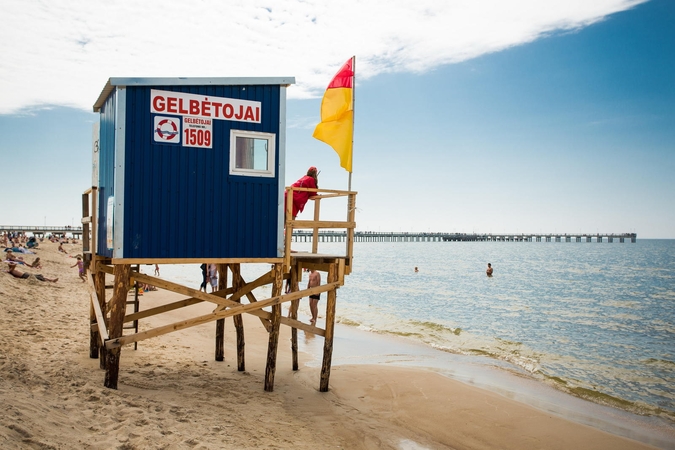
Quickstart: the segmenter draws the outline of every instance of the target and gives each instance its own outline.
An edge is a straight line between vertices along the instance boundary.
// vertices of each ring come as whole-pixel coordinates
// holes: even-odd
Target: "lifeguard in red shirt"
[[[298,213],[303,211],[305,205],[310,197],[318,195],[316,192],[302,191],[294,191],[293,193],[292,218],[295,219]],[[313,166],[308,169],[307,174],[294,183],[292,187],[314,188],[318,188],[318,172],[316,167]]]

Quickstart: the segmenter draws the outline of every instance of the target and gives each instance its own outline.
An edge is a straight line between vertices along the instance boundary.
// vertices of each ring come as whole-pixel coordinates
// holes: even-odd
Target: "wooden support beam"
[[[97,331],[100,336],[100,341],[102,344],[109,338],[107,330],[103,311],[102,311],[98,296],[97,290],[93,280],[92,280],[90,276],[87,276],[87,285],[90,296],[91,306],[94,311],[97,324]],[[94,356],[95,359],[99,356]]]
[[[251,313],[255,315],[264,314],[266,318],[271,319],[271,313],[264,311],[259,311],[263,308],[276,304],[280,304],[310,295],[328,291],[339,287],[339,283],[331,283],[301,291],[264,300],[252,304],[244,305],[240,305],[221,311],[215,311],[209,314],[182,321],[137,333],[106,341],[106,347],[110,349],[115,348],[131,343],[162,335],[175,331],[203,324],[223,318],[239,315],[245,313]],[[281,322],[318,335],[324,335],[324,331],[314,326],[308,325],[301,322],[282,317],[279,322]]]
[[[105,336],[100,334],[100,330],[97,330],[101,340],[99,346],[99,366],[102,370],[106,368],[107,360],[107,350],[105,346],[105,342],[109,337],[106,328],[107,324],[106,287],[105,280],[106,274],[97,270],[94,274],[94,284],[99,305],[102,316],[102,322],[104,326]]]
[[[224,333],[225,319],[219,319],[216,321],[215,346],[215,361],[224,361]],[[219,291],[225,290],[227,289],[228,279],[227,264],[218,264],[219,284]]]
[[[237,349],[237,363],[238,371],[245,371],[245,337],[243,319],[240,315],[236,315],[233,319],[236,333]],[[237,291],[241,291],[244,286],[244,282],[241,276],[239,264],[231,264],[229,265],[233,278],[233,286]],[[236,302],[240,302],[240,297],[233,298],[232,299]]]
[[[262,263],[269,264],[283,261],[283,258],[112,258],[110,262],[114,265],[123,264],[129,264],[133,265],[138,264],[199,264],[204,263],[227,264],[238,263],[236,264],[249,263]]]
[[[271,329],[269,335],[267,361],[265,375],[264,390],[271,393],[274,389],[274,380],[276,368],[276,363],[279,337],[281,310],[281,304],[277,303],[272,306],[272,312]],[[275,264],[273,271],[275,280],[272,287],[272,297],[280,296],[283,290],[283,264]]]
[[[132,275],[132,280],[150,284],[162,289],[164,289],[205,301],[227,306],[228,301],[216,295],[204,293],[198,290],[165,280],[144,274],[134,272]],[[112,273],[113,269],[109,266],[101,265],[101,270],[108,273]],[[113,266],[117,267],[118,265]]]
[[[90,358],[94,359],[99,357],[99,348],[108,338],[104,315],[102,311],[96,287],[92,278],[92,273],[88,271],[86,274],[87,286],[90,297],[90,324],[96,324],[96,329],[90,329]],[[102,302],[105,306],[105,297]]]
[[[298,352],[297,329],[296,327],[291,327],[291,340],[292,362],[292,370],[297,371],[299,367],[298,360]],[[296,264],[291,267],[289,284],[290,282],[290,292],[295,292],[299,290],[299,275],[302,269],[300,265]],[[293,320],[297,320],[298,309],[300,300],[292,300],[289,312],[289,318]]]
[[[334,331],[336,303],[336,288],[328,291],[327,297],[325,327],[324,348],[322,366],[320,378],[320,392],[327,392],[329,389],[329,382],[332,358]],[[338,277],[337,268],[337,264],[333,264],[329,270],[327,280],[329,284],[338,284],[336,281]]]
[[[312,243],[312,253],[318,253],[318,244],[319,228],[315,227],[313,230]],[[314,222],[316,223],[320,222],[320,197],[315,197],[314,208]]]
[[[110,337],[113,341],[117,338],[122,337],[123,331],[123,325],[130,280],[130,265],[116,265],[114,271],[115,280],[113,296],[110,308]],[[121,350],[119,347],[114,348],[110,348],[107,357],[106,372],[104,385],[108,388],[117,389],[119,368],[119,362]]]
[[[126,323],[145,318],[150,317],[166,312],[171,311],[196,304],[203,303],[203,300],[195,298],[187,298],[175,302],[144,310],[126,315],[124,321]],[[225,292],[219,294],[225,296]],[[218,294],[217,291],[214,295]]]
[[[295,220],[293,224],[293,229],[303,229],[326,228],[339,228],[354,229],[356,226],[355,222],[351,221],[323,221],[301,220]]]

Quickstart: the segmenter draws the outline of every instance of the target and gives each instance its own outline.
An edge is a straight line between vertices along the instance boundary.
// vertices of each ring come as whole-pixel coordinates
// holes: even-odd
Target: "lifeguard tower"
[[[352,268],[355,198],[357,192],[284,187],[285,159],[286,89],[296,81],[291,77],[275,78],[110,78],[93,106],[101,118],[94,130],[92,185],[82,196],[83,243],[91,301],[90,358],[100,358],[101,369],[105,369],[105,387],[117,388],[121,348],[126,345],[204,323],[215,322],[215,360],[224,360],[224,318],[233,317],[237,338],[237,370],[245,371],[243,313],[258,316],[269,334],[264,390],[273,391],[280,325],[291,326],[293,371],[298,369],[297,329],[324,337],[324,350],[319,389],[327,392],[329,384],[337,291]],[[217,264],[219,275],[218,290],[210,294],[137,271],[140,264]],[[144,283],[183,295],[184,299],[146,310],[139,308],[137,296],[134,311],[129,311],[128,298],[133,283]],[[137,321],[202,302],[214,305],[211,314],[187,317],[179,322],[139,332]],[[326,291],[325,329],[297,321],[298,299]],[[318,253],[318,231],[326,228],[347,230],[345,255],[335,256]],[[291,219],[292,193],[297,190],[315,192],[313,220]],[[321,221],[319,202],[338,197],[348,197],[344,221]],[[290,252],[292,234],[295,229],[313,230],[312,252]],[[298,290],[303,268],[312,268],[326,273],[326,284],[308,289]],[[270,271],[252,281],[243,280],[240,264],[269,263]],[[253,292],[257,287],[272,284],[272,298],[257,299]],[[281,317],[281,303],[291,302],[289,317]],[[282,291],[284,279],[292,285],[289,294]]]

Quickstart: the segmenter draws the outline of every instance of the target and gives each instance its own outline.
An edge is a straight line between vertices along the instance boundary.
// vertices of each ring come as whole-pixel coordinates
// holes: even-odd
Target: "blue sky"
[[[91,126],[98,118],[90,109],[109,76],[296,76],[296,85],[289,87],[286,183],[293,183],[311,164],[321,168],[320,187],[345,189],[348,177],[331,148],[310,136],[319,118],[320,97],[332,74],[354,53],[357,76],[353,189],[359,191],[357,219],[358,230],[489,232],[636,232],[642,238],[675,238],[675,26],[675,1],[653,0],[645,3],[617,0],[578,2],[550,2],[540,11],[529,2],[476,2],[476,9],[455,1],[441,7],[430,1],[411,7],[402,2],[389,2],[387,25],[369,24],[372,13],[348,1],[346,18],[318,2],[284,2],[281,10],[263,8],[261,2],[242,3],[232,16],[232,33],[225,42],[196,19],[183,24],[195,32],[205,31],[191,41],[236,47],[239,42],[249,53],[234,53],[202,66],[198,61],[210,59],[217,49],[203,43],[204,55],[183,52],[171,34],[141,19],[129,26],[124,19],[73,1],[71,7],[81,16],[71,17],[68,8],[30,4],[35,11],[8,8],[13,30],[0,31],[0,98],[0,152],[6,165],[0,184],[4,194],[0,225],[78,225],[82,193],[91,183]],[[11,48],[3,33],[21,33],[32,25],[46,31],[21,48]],[[353,20],[355,35],[333,44],[308,37],[326,34]],[[166,41],[179,57],[144,67],[144,57]],[[136,27],[148,27],[134,40]],[[326,211],[339,217],[343,210]],[[107,34],[96,31],[108,24]],[[109,16],[110,23],[95,22]]]

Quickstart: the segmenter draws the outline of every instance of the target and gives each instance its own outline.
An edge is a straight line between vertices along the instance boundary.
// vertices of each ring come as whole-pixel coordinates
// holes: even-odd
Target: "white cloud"
[[[295,76],[296,84],[289,92],[289,98],[299,98],[320,95],[337,69],[352,55],[357,55],[357,78],[363,80],[384,72],[424,72],[440,65],[461,61],[531,41],[552,32],[575,29],[598,21],[610,14],[630,8],[646,0],[447,0],[418,0],[414,2],[399,0],[344,0],[337,2],[318,0],[271,2],[256,0],[147,1],[111,0],[2,1],[3,25],[0,31],[0,114],[16,113],[26,108],[54,105],[72,106],[89,110],[109,77],[162,77]]]

